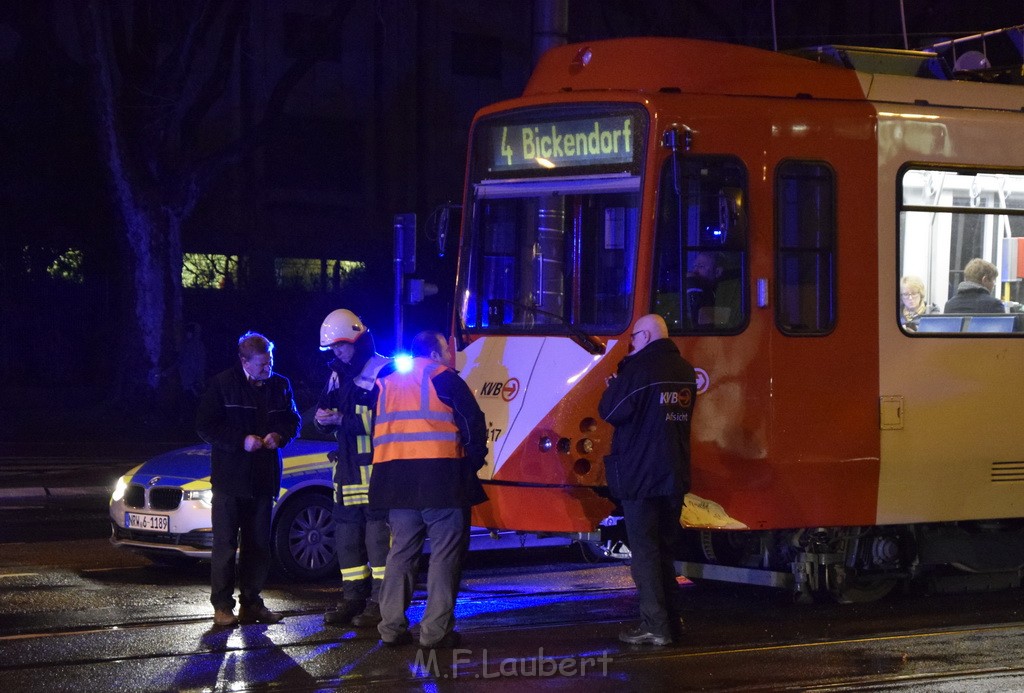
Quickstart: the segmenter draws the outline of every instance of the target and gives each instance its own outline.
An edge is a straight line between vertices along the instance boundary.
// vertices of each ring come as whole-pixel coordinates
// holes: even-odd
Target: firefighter
[[[328,314],[321,326],[320,349],[332,351],[335,358],[330,362],[331,374],[317,404],[315,426],[320,432],[332,434],[338,442],[338,448],[330,456],[334,463],[335,503],[333,513],[335,525],[335,546],[341,574],[343,598],[336,607],[324,613],[324,623],[331,625],[353,624],[358,627],[374,627],[381,621],[378,598],[389,547],[389,534],[384,511],[368,509],[368,489],[372,459],[372,410],[360,401],[366,391],[356,384],[361,379],[372,381],[376,373],[389,360],[375,353],[373,339],[363,322],[351,310],[339,309]]]

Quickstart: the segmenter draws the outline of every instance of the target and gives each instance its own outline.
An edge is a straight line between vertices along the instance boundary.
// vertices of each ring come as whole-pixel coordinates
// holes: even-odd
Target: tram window
[[[634,292],[639,221],[639,178],[593,179],[567,182],[499,183],[478,186],[472,213],[471,242],[462,250],[469,259],[460,280],[464,293],[462,316],[467,329],[505,333],[563,334],[575,328],[594,335],[617,333],[629,326]]]
[[[1006,313],[1021,313],[1024,295],[1024,171],[925,168],[907,166],[901,171],[898,181],[899,242],[897,254],[900,275],[895,278],[896,317],[905,334],[916,336],[974,337],[979,334],[1016,337],[1023,335],[1021,317]],[[957,321],[943,321],[941,314],[958,313]],[[904,291],[909,277],[916,291]],[[979,268],[989,268],[981,278]],[[993,270],[997,275],[992,282],[990,275]],[[923,294],[923,300],[917,301],[917,294]]]
[[[787,161],[778,165],[776,180],[776,261],[777,281],[776,320],[781,332],[792,335],[819,335],[831,332],[835,321],[835,244],[836,222],[834,173],[828,165],[820,162]]]
[[[666,160],[660,176],[658,214],[655,239],[651,310],[664,318],[671,334],[737,333],[746,324],[748,299],[745,292],[747,267],[746,171],[741,162],[731,157],[696,157],[689,155],[679,155]]]

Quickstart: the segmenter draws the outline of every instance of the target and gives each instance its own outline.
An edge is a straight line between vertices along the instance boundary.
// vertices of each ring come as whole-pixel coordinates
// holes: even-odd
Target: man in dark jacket
[[[1006,309],[1002,302],[992,294],[998,274],[998,268],[992,263],[980,258],[973,258],[964,268],[964,280],[958,286],[955,295],[948,300],[944,308],[944,313],[1005,313]]]
[[[446,365],[451,360],[448,345],[438,332],[419,333],[412,341],[413,364],[410,369],[396,369],[379,377],[372,393],[377,405],[374,429],[373,471],[370,481],[370,507],[387,509],[392,541],[380,596],[381,623],[377,627],[384,645],[393,646],[410,640],[406,610],[409,605],[425,536],[431,548],[427,579],[427,604],[420,623],[419,643],[425,647],[454,647],[460,640],[454,629],[454,610],[461,574],[462,561],[468,544],[469,508],[487,499],[476,473],[484,464],[487,450],[485,418],[467,384]]]
[[[373,627],[380,622],[379,593],[390,543],[390,534],[386,524],[386,510],[371,510],[368,505],[369,482],[372,463],[372,410],[360,401],[366,394],[355,382],[365,371],[373,373],[389,361],[375,352],[374,341],[366,325],[348,309],[337,309],[328,315],[321,325],[320,350],[332,350],[335,357],[330,363],[331,375],[317,404],[315,426],[320,432],[334,434],[339,448],[333,453],[335,498],[333,513],[335,528],[335,545],[342,581],[342,599],[337,607],[324,613],[324,623],[331,625],[353,624],[358,627]]]
[[[619,640],[631,644],[667,645],[677,638],[681,629],[680,619],[670,597],[676,585],[671,547],[673,538],[677,536],[684,495],[689,490],[690,428],[696,396],[695,371],[668,338],[667,326],[661,316],[652,314],[638,318],[631,336],[631,354],[620,363],[617,373],[609,377],[608,386],[599,403],[599,415],[615,427],[610,455],[605,458],[606,474],[611,494],[622,504],[629,546],[632,554],[631,573],[638,591],[641,621],[638,627],[620,633]]]
[[[289,379],[273,372],[273,344],[260,334],[248,332],[238,342],[239,365],[222,372],[212,379],[199,404],[196,427],[200,437],[212,446],[211,465],[213,542],[211,568],[211,602],[215,608],[214,624],[229,627],[241,623],[277,623],[282,616],[266,608],[260,595],[269,571],[271,556],[271,509],[280,490],[281,472],[281,449],[297,435],[300,424]],[[238,554],[239,616],[234,616],[236,569],[236,550]]]

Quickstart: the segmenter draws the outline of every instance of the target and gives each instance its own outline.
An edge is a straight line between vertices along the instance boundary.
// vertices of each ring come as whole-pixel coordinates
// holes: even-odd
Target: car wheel
[[[275,567],[286,577],[303,581],[315,581],[337,573],[338,566],[335,554],[333,510],[333,500],[325,494],[313,492],[300,494],[289,499],[278,512],[275,520],[273,536],[273,550]]]

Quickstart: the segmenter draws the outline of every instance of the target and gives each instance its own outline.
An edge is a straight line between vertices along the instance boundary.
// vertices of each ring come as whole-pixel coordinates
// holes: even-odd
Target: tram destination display
[[[539,172],[567,169],[575,170],[597,168],[605,171],[610,168],[631,169],[637,159],[638,119],[633,112],[618,115],[584,118],[535,120],[514,123],[504,122],[487,124],[486,129],[489,157],[486,168],[489,173],[500,174]]]

